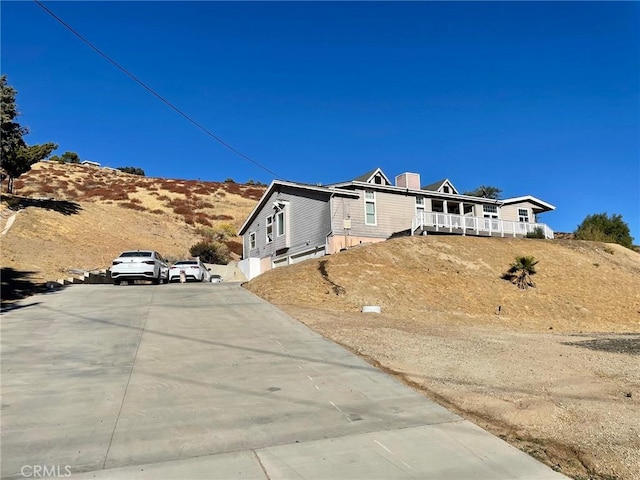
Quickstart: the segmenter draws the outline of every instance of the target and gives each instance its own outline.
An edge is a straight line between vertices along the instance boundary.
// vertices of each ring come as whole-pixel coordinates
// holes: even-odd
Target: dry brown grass
[[[262,194],[265,189],[254,185],[249,185],[193,180],[179,180],[144,177],[88,166],[42,162],[33,166],[32,170],[15,181],[15,192],[20,195],[35,197],[45,196],[63,200],[109,204],[119,204],[123,207],[158,214],[162,212],[171,216],[177,221],[193,225],[197,224],[207,226],[216,225],[222,221],[229,222],[239,227]]]
[[[620,246],[578,241],[550,241],[523,239],[429,236],[425,237],[407,237],[357,248],[328,257],[291,266],[284,270],[276,269],[258,277],[248,284],[249,289],[275,303],[356,312],[364,305],[380,305],[385,313],[413,319],[435,312],[460,313],[460,322],[495,325],[541,331],[640,331],[640,255]],[[538,287],[523,291],[501,278],[517,255],[532,255],[540,261],[537,274],[532,277]],[[341,287],[346,293],[338,296],[332,283]],[[322,263],[327,273],[329,282],[321,275]],[[612,255],[606,249],[615,249]]]
[[[2,240],[2,266],[22,271],[36,271],[32,281],[43,282],[68,276],[68,269],[86,269],[107,268],[113,258],[123,250],[138,248],[156,249],[167,257],[180,258],[189,256],[189,247],[200,239],[195,229],[199,226],[216,226],[222,223],[229,223],[238,228],[255,205],[256,187],[234,184],[233,193],[224,190],[224,183],[142,177],[94,167],[40,162],[15,182],[16,194],[34,198],[43,197],[79,203],[81,210],[77,215],[68,215],[35,207],[29,207],[19,212],[12,228]],[[230,240],[233,250],[238,253],[238,238]]]
[[[489,430],[556,469],[577,479],[640,479],[640,438],[637,420],[640,397],[640,254],[620,246],[593,242],[432,236],[396,239],[273,270],[248,282],[247,288],[274,303],[326,337],[341,344],[440,403]],[[533,255],[539,262],[535,288],[523,291],[501,277],[516,256]],[[383,314],[359,313],[363,305],[381,305]]]

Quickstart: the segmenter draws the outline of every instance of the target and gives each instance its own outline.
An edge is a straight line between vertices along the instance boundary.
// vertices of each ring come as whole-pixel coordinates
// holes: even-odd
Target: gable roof
[[[351,180],[355,182],[371,183],[372,178],[379,173],[386,182],[387,185],[392,185],[389,179],[380,168],[377,168]]]
[[[452,189],[454,194],[458,194],[458,191],[448,178],[446,178],[439,181],[422,187],[422,190],[432,191],[439,192],[445,184],[448,184]]]
[[[555,210],[555,206],[530,195],[525,195],[527,196],[515,197],[501,200],[502,204],[505,205],[524,202],[529,202],[534,204],[540,207],[541,211],[550,211]]]
[[[251,223],[262,209],[273,192],[275,190],[281,186],[289,187],[300,190],[312,191],[326,194],[327,196],[334,195],[344,196],[354,198],[359,198],[359,194],[354,192],[327,187],[277,180],[273,180],[252,211],[238,231],[238,235],[243,235]]]

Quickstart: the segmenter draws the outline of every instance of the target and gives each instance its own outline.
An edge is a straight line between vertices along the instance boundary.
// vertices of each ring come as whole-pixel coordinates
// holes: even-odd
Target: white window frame
[[[249,237],[250,250],[255,250],[256,248],[256,232],[250,232]]]
[[[425,204],[426,206],[425,197],[421,196],[417,196],[416,198],[415,196],[415,206],[416,214],[426,211]]]
[[[286,233],[285,216],[285,212],[283,208],[276,213],[276,233],[277,237],[281,237],[285,235]]]
[[[518,208],[518,214],[519,222],[530,223],[530,214],[529,209],[523,208]]]
[[[377,215],[376,196],[376,192],[371,190],[366,190],[364,193],[364,208],[365,224],[371,226],[377,226]],[[373,210],[373,223],[369,222],[368,217],[367,206],[372,204]],[[371,195],[371,197],[368,196]]]
[[[271,215],[266,217],[266,244],[273,242],[273,219],[274,221],[273,215]]]
[[[482,205],[483,213],[484,218],[498,219],[499,218],[498,213],[498,209],[497,205]]]

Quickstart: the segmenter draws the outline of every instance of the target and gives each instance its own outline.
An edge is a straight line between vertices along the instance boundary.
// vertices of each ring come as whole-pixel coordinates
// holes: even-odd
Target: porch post
[[[452,232],[452,221],[451,216],[448,211],[448,202],[447,200],[443,200],[443,209],[445,218],[449,225],[449,230],[451,234]]]

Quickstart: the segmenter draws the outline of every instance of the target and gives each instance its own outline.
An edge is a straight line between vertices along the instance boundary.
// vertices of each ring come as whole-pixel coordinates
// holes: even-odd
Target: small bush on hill
[[[230,224],[221,224],[214,228],[199,228],[196,232],[203,237],[204,241],[209,243],[212,242],[220,242],[225,241],[227,238],[236,236],[236,230],[234,226]]]
[[[212,225],[207,216],[207,215],[201,212],[197,212],[199,213],[196,213],[194,218],[195,222],[196,223],[210,227],[212,226]]]
[[[128,203],[122,203],[118,204],[121,208],[126,208],[138,211],[143,211],[147,210],[145,207],[137,203],[134,203],[130,202]]]
[[[256,188],[247,188],[244,192],[244,196],[253,200],[259,200],[262,196],[265,190],[261,190]]]
[[[62,164],[68,163],[73,164],[80,164],[81,160],[79,156],[76,152],[67,151],[60,156],[56,155],[51,156],[48,160]]]
[[[207,241],[202,241],[190,247],[190,254],[194,257],[199,257],[204,263],[225,264],[229,263],[229,248],[223,243],[216,241],[209,242]]]
[[[511,266],[507,273],[504,274],[502,278],[511,281],[521,289],[525,289],[536,286],[530,277],[536,273],[535,267],[539,262],[532,256],[517,256]]]
[[[140,176],[145,176],[145,173],[143,169],[135,167],[117,167],[117,170],[127,173]]]
[[[545,234],[543,228],[539,227],[537,227],[531,232],[527,233],[526,238],[541,239],[546,239]]]
[[[242,243],[234,240],[227,240],[223,243],[229,248],[230,252],[237,254],[238,256],[242,256],[243,254],[243,247]]]
[[[633,237],[631,237],[629,227],[627,223],[623,221],[622,215],[614,214],[610,216],[606,213],[601,213],[587,216],[579,226],[575,232],[575,238],[581,240],[599,241],[609,243],[617,243],[631,249],[633,246]]]

